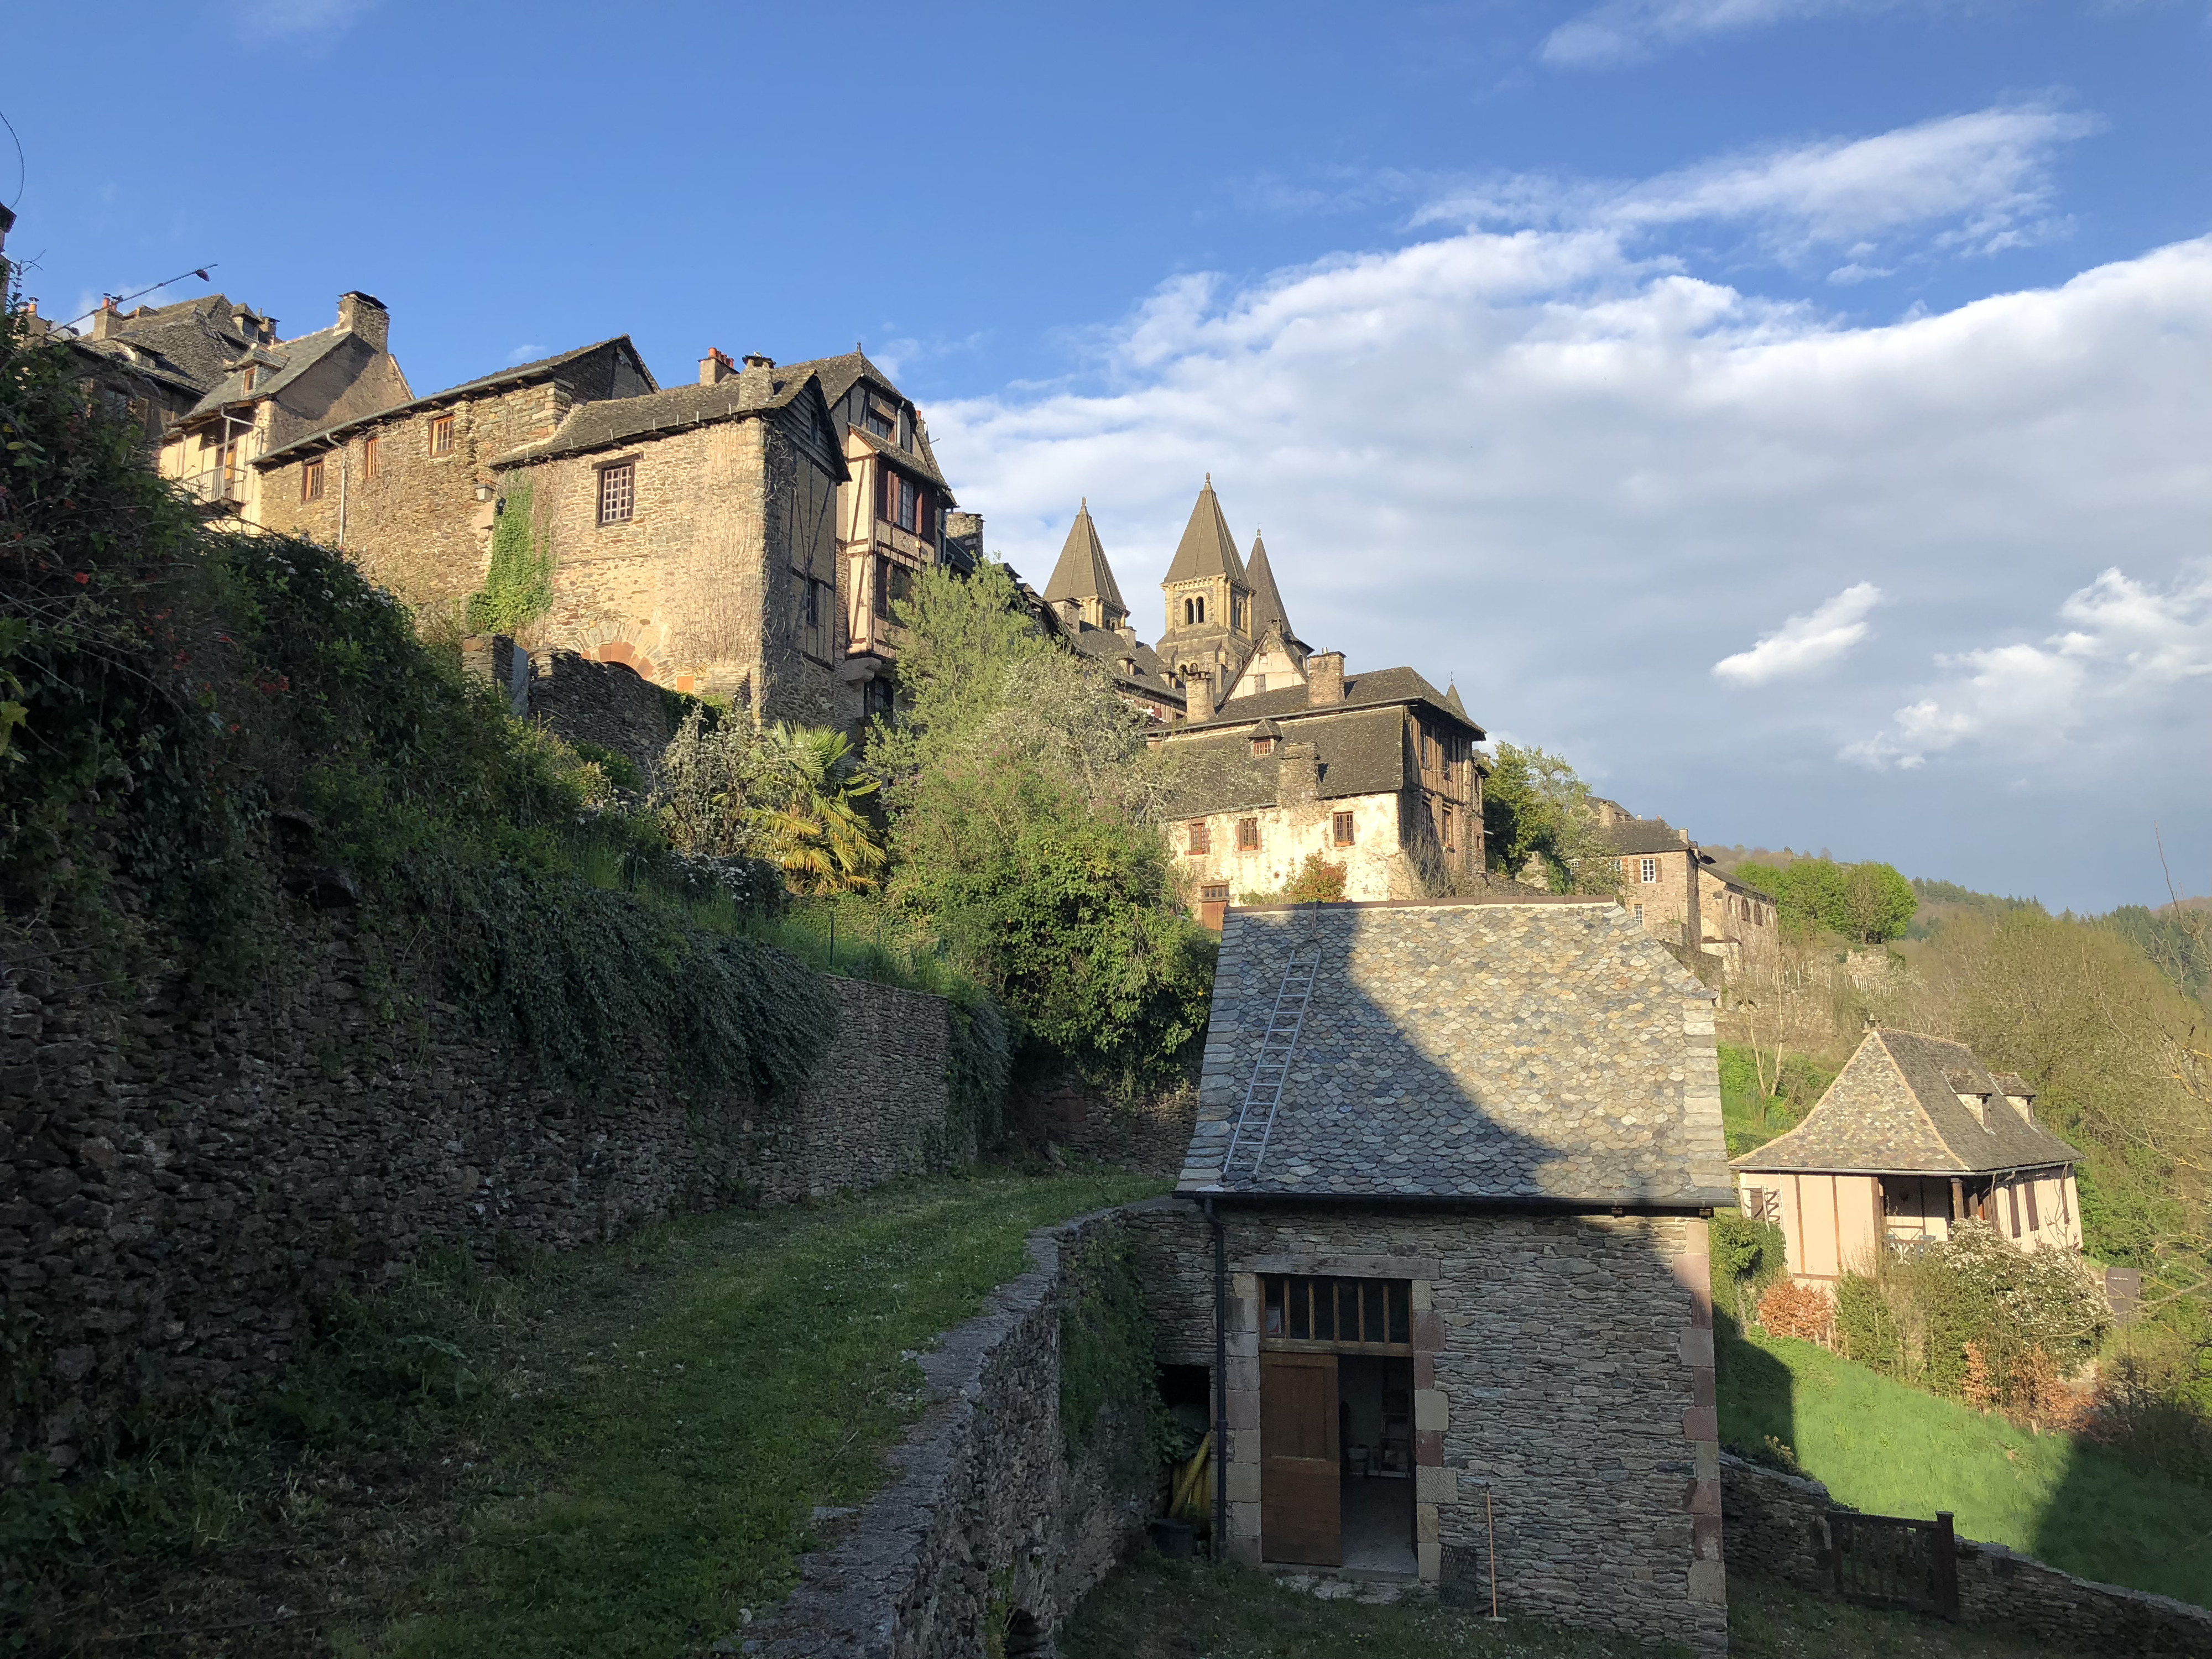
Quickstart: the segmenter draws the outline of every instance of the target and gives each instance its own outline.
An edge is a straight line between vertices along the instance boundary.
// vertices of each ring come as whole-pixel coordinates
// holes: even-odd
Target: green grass
[[[458,1260],[416,1273],[388,1297],[341,1305],[283,1395],[179,1453],[112,1472],[108,1507],[85,1512],[84,1544],[50,1550],[40,1563],[33,1605],[0,1608],[42,1653],[102,1653],[125,1634],[182,1653],[625,1659],[696,1654],[789,1589],[817,1505],[857,1505],[885,1479],[884,1456],[921,1407],[921,1375],[910,1355],[975,1312],[992,1289],[1025,1271],[1029,1230],[1162,1188],[1162,1182],[1121,1175],[1047,1178],[996,1175],[909,1183],[817,1207],[684,1217],[609,1244],[482,1272]]]
[[[1648,1648],[1630,1638],[1572,1631],[1522,1618],[1493,1626],[1480,1615],[1418,1599],[1387,1605],[1322,1600],[1250,1570],[1171,1563],[1147,1555],[1115,1572],[1083,1603],[1058,1638],[1064,1659],[1650,1659],[1670,1650]],[[1916,1616],[1851,1607],[1803,1594],[1785,1585],[1738,1575],[1729,1583],[1729,1630],[1734,1659],[2044,1659],[2045,1651],[1983,1630],[1958,1628]]]
[[[1748,1448],[1771,1436],[1794,1448],[1800,1463],[1841,1502],[1869,1512],[1922,1517],[1949,1510],[1964,1537],[2003,1544],[2082,1577],[2212,1605],[2212,1490],[2130,1469],[2110,1454],[2067,1436],[2035,1434],[1951,1401],[1926,1395],[1851,1364],[1812,1344],[1753,1334],[1723,1342],[1718,1398],[1723,1442]]]

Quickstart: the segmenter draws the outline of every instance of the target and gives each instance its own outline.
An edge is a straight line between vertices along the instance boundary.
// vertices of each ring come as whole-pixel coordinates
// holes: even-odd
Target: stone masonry
[[[1495,1517],[1500,1601],[1507,1609],[1726,1651],[1717,1436],[1705,1222],[1680,1216],[1408,1215],[1373,1211],[1224,1209],[1230,1279],[1228,1366],[1230,1541],[1242,1559],[1261,1559],[1260,1275],[1285,1273],[1412,1280],[1417,1554],[1423,1578],[1486,1587],[1490,1566],[1485,1496]],[[1214,1343],[1211,1234],[1195,1204],[1133,1217],[1164,1364],[1212,1366]]]
[[[1148,1416],[1139,1401],[1109,1404],[1079,1459],[1068,1458],[1059,1412],[1060,1322],[1078,1290],[1068,1272],[1091,1251],[1113,1247],[1127,1227],[1161,1207],[1160,1200],[1098,1212],[1030,1235],[1030,1272],[996,1291],[983,1310],[920,1358],[931,1404],[891,1459],[894,1480],[849,1522],[842,1539],[802,1564],[800,1585],[781,1612],[754,1631],[742,1651],[770,1659],[983,1659],[987,1654],[1048,1654],[1050,1632],[1128,1549],[1157,1504],[1160,1468],[1147,1443]]]
[[[924,1169],[946,1151],[948,1009],[939,998],[838,977],[823,981],[839,1015],[831,1054],[797,1103],[769,1114],[738,1096],[694,1099],[665,1085],[650,1054],[637,1054],[617,1083],[595,1097],[538,1074],[448,1002],[425,1002],[410,1020],[390,1022],[364,1007],[364,957],[342,927],[303,947],[302,970],[210,1017],[190,1018],[159,1003],[127,1017],[17,970],[0,980],[0,1258],[9,1327],[31,1339],[0,1439],[0,1462],[37,1452],[65,1469],[118,1409],[135,1398],[188,1393],[234,1395],[281,1370],[306,1308],[319,1292],[376,1285],[431,1247],[573,1247],[679,1210],[781,1202],[864,1186]]]
[[[1998,1545],[1960,1540],[1957,1563],[1961,1616],[1965,1622],[1999,1626],[2009,1639],[2040,1641],[2069,1656],[2112,1656],[2112,1659],[2160,1659],[2212,1655],[2212,1612],[2167,1597],[2078,1578]],[[1833,1594],[1832,1538],[1827,1517],[1838,1508],[1824,1486],[1724,1455],[1722,1481],[1729,1552],[1737,1567],[1818,1594]]]

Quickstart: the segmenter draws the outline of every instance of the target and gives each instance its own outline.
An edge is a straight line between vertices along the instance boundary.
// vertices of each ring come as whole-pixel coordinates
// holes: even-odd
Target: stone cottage
[[[1599,856],[1612,862],[1624,906],[1655,936],[1685,945],[1694,939],[1698,951],[1715,959],[1730,976],[1776,963],[1780,954],[1778,918],[1773,899],[1719,872],[1712,857],[1698,848],[1687,833],[1659,818],[1636,818],[1609,800],[1595,801],[1599,817],[1593,836]]]
[[[1347,898],[1373,900],[1419,897],[1483,871],[1482,758],[1475,747],[1486,736],[1452,688],[1440,693],[1413,669],[1400,667],[1346,676],[1340,653],[1302,654],[1297,678],[1279,688],[1240,692],[1214,713],[1203,709],[1204,681],[1193,681],[1190,695],[1202,705],[1161,736],[1179,761],[1176,791],[1163,808],[1173,846],[1211,926],[1221,913],[1204,910],[1249,894],[1276,891],[1315,854],[1345,868]]]
[[[1146,1218],[1145,1265],[1170,1388],[1207,1387],[1228,1462],[1216,1513],[1229,1553],[1242,1560],[1400,1573],[1486,1606],[1492,1567],[1503,1607],[1724,1653],[1727,1636],[1706,1218],[1729,1200],[1711,994],[1610,899],[1528,897],[1231,909],[1226,916],[1201,1084],[1201,1108],[1173,1207]]]
[[[1866,1269],[1886,1244],[1948,1239],[1953,1223],[1970,1218],[1989,1222],[2019,1248],[2081,1250],[2083,1242],[2075,1149],[2036,1121],[2033,1089],[2015,1075],[1991,1073],[1966,1044],[1900,1030],[1871,1030],[1801,1125],[1733,1162],[1742,1212],[1772,1222],[1784,1231],[1789,1270],[1801,1283],[1829,1285],[1844,1272]]]

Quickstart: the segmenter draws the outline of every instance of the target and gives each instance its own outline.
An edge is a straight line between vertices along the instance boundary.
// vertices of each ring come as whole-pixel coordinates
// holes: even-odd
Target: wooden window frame
[[[1449,802],[1441,805],[1441,836],[1444,851],[1456,852],[1455,822],[1453,806]]]
[[[379,441],[378,435],[373,434],[365,437],[363,442],[364,482],[372,481],[378,476],[379,464],[378,450]]]
[[[1355,814],[1351,811],[1337,811],[1332,814],[1332,845],[1339,848],[1354,845],[1356,832]]]
[[[2005,1182],[2009,1215],[2010,1236],[2015,1242],[2022,1237],[2021,1218],[2019,1188],[2020,1183],[2015,1180]]]
[[[609,463],[596,469],[596,527],[609,527],[634,521],[636,509],[636,463],[634,459]],[[618,490],[618,499],[610,499]]]
[[[1275,740],[1273,737],[1257,737],[1251,740],[1252,754],[1255,757],[1264,757],[1271,754],[1273,750]]]
[[[323,497],[325,486],[323,458],[318,457],[304,462],[301,469],[301,499],[303,503],[319,501]]]
[[[434,458],[447,456],[454,453],[454,416],[451,412],[431,416],[428,425],[428,454]]]
[[[257,366],[249,364],[243,370],[241,391],[250,393],[254,391],[258,376]]]
[[[1260,1276],[1261,1331],[1262,1346],[1278,1352],[1322,1352],[1410,1356],[1413,1352],[1412,1279],[1271,1273]],[[1345,1336],[1348,1315],[1352,1336]]]
[[[1224,903],[1228,901],[1230,883],[1222,882],[1203,884],[1200,888],[1200,902],[1215,902]]]
[[[1657,860],[1656,857],[1643,857],[1640,861],[1640,884],[1656,884],[1657,881]]]
[[[1247,817],[1237,820],[1236,830],[1236,851],[1240,854],[1258,852],[1261,849],[1259,821],[1256,817]]]
[[[1187,851],[1191,855],[1208,854],[1211,850],[1210,824],[1206,819],[1188,821],[1187,827],[1188,833]]]

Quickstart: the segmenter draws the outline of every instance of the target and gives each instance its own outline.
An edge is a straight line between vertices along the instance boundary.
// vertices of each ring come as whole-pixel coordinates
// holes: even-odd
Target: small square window
[[[1202,902],[1216,902],[1225,903],[1229,897],[1229,884],[1225,883],[1202,884],[1200,890],[1200,899]]]
[[[301,470],[301,501],[313,501],[322,498],[324,491],[324,464],[320,458],[306,462]]]
[[[1635,919],[1639,922],[1643,921],[1644,906],[1639,902],[1632,905],[1632,909]]]
[[[1334,845],[1340,848],[1351,846],[1354,843],[1355,828],[1354,814],[1350,811],[1338,811],[1332,815],[1332,838]]]
[[[1251,852],[1259,850],[1261,843],[1259,823],[1255,817],[1239,819],[1237,827],[1237,848],[1239,852]]]
[[[441,456],[452,453],[453,447],[453,416],[448,414],[433,416],[429,424],[429,453],[434,456]]]
[[[1267,756],[1273,751],[1275,739],[1271,737],[1261,737],[1252,739],[1251,747],[1253,755],[1256,757]]]
[[[1192,820],[1188,825],[1188,853],[1194,854],[1204,854],[1210,852],[1210,829],[1206,820]]]
[[[378,476],[379,462],[379,441],[377,436],[372,434],[363,441],[363,469],[365,480],[373,480]]]
[[[1655,857],[1645,857],[1641,860],[1640,869],[1640,879],[1643,884],[1652,884],[1657,881],[1657,864]]]
[[[629,521],[634,515],[635,496],[635,462],[627,462],[601,469],[598,523],[605,526]]]

